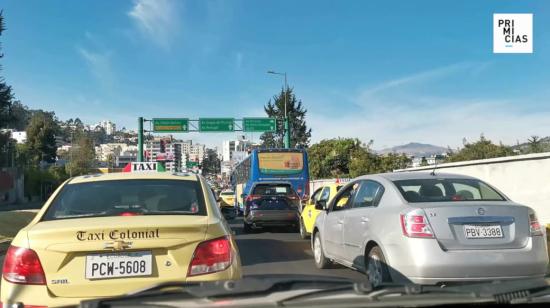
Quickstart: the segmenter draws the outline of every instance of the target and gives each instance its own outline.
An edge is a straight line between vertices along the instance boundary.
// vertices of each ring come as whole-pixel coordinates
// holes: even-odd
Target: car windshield
[[[108,216],[129,215],[133,214],[140,215],[205,215],[206,211],[199,182],[194,181],[166,180],[121,180],[117,181],[101,181],[71,184],[66,185],[59,193],[49,207],[43,218],[44,221],[70,218]]]
[[[504,197],[488,185],[481,181],[472,179],[417,179],[397,180],[393,182],[397,187],[407,202],[431,202],[454,201],[505,201]]]
[[[225,191],[220,194],[223,196],[234,196],[234,192],[232,191]]]

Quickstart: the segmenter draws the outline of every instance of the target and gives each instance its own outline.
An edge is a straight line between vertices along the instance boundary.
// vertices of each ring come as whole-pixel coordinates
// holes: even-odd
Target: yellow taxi
[[[316,219],[320,211],[320,210],[315,209],[315,203],[319,200],[323,200],[329,203],[343,185],[338,181],[335,183],[327,184],[315,190],[310,199],[304,205],[301,213],[300,226],[300,235],[302,239],[306,239],[310,237]]]
[[[220,200],[221,198],[220,205],[222,207],[229,207],[234,208],[235,196],[235,194],[233,190],[226,189],[228,190],[223,190],[220,194]]]
[[[58,188],[31,222],[16,235],[6,254],[2,274],[0,297],[0,307],[7,307],[15,303],[21,303],[26,306],[44,306],[51,307],[76,304],[85,299],[119,295],[155,284],[170,281],[210,281],[236,279],[241,277],[241,265],[238,250],[230,229],[222,215],[204,178],[194,174],[159,172],[138,172],[89,175],[69,179]]]

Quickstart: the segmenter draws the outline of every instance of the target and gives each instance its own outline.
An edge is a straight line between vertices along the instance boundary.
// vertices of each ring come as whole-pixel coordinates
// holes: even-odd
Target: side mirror
[[[328,207],[327,206],[326,200],[317,200],[315,203],[315,209],[320,210],[324,210]]]

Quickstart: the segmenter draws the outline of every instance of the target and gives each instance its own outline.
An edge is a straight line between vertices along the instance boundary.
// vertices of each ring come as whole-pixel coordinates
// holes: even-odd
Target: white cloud
[[[343,110],[338,114],[324,114],[309,110],[308,123],[312,128],[312,141],[316,142],[322,139],[338,137],[357,137],[365,142],[374,139],[374,148],[380,149],[410,142],[421,142],[444,146],[460,147],[464,137],[471,141],[478,140],[481,132],[495,143],[501,141],[506,144],[515,144],[517,140],[523,141],[531,135],[544,135],[544,131],[550,131],[550,111],[530,112],[523,107],[528,105],[525,99],[513,98],[504,100],[492,98],[477,98],[437,97],[418,94],[417,87],[429,83],[434,85],[441,79],[458,75],[466,77],[478,74],[488,67],[491,63],[481,63],[463,62],[413,74],[361,89],[356,96],[348,99],[355,104],[354,112]]]
[[[448,145],[454,148],[462,145],[462,138],[466,138],[470,141],[478,140],[481,132],[495,143],[501,141],[506,144],[515,144],[517,140],[523,141],[531,135],[543,135],[545,131],[550,131],[549,112],[526,113],[521,110],[521,101],[458,100],[457,100],[443,104],[433,104],[422,107],[404,106],[398,108],[381,105],[377,108],[366,108],[360,112],[352,114],[327,116],[310,112],[307,123],[312,127],[314,143],[324,138],[345,137],[357,137],[365,142],[374,139],[374,148],[380,149],[410,142],[421,142],[444,146]],[[445,99],[432,98],[440,102]]]
[[[91,72],[100,84],[106,88],[111,88],[115,81],[115,75],[112,69],[111,61],[111,57],[112,53],[108,51],[107,52],[97,51],[86,49],[81,47],[77,47],[77,50],[82,57],[86,62]]]
[[[357,98],[357,103],[361,105],[370,100],[377,95],[392,91],[398,88],[411,85],[419,84],[438,79],[461,72],[470,71],[479,71],[488,65],[484,63],[461,62],[424,71],[407,76],[391,80],[372,86],[366,88],[360,91],[360,93]]]
[[[179,31],[179,18],[175,2],[167,0],[135,0],[134,5],[128,14],[135,22],[142,34],[164,49],[169,49],[174,39]]]

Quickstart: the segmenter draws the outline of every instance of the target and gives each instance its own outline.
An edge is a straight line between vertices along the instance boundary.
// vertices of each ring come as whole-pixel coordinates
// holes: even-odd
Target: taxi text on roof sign
[[[159,162],[132,162],[127,164],[123,170],[123,172],[164,172],[165,170],[164,166],[163,165],[158,163]]]

